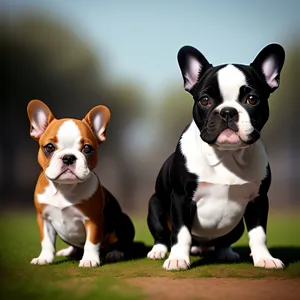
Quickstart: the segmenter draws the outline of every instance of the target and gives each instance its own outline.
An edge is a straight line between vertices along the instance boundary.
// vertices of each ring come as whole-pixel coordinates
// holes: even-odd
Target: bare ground
[[[252,279],[222,278],[203,278],[197,279],[193,278],[187,279],[155,278],[140,278],[133,278],[126,280],[132,284],[140,288],[148,295],[147,299],[151,300],[186,299],[190,299],[213,300],[217,299],[244,300],[273,300],[280,299],[289,300],[300,299],[300,278],[294,279]]]

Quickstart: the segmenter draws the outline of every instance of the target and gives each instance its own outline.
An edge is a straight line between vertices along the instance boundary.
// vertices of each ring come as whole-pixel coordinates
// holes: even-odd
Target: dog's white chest
[[[48,181],[49,185],[45,188],[43,193],[37,195],[37,199],[39,203],[53,206],[62,209],[73,205],[78,204],[91,198],[97,190],[99,186],[99,182],[97,176],[91,172],[90,178],[85,182],[79,185],[68,185],[57,187],[50,181]]]
[[[259,183],[248,183],[240,185],[225,185],[221,184],[199,183],[198,187],[194,195],[193,199],[197,204],[197,211],[194,218],[192,229],[192,234],[197,237],[207,239],[215,238],[226,234],[232,230],[236,226],[243,216],[247,203],[258,195]]]
[[[63,209],[53,206],[47,205],[43,212],[43,218],[47,220],[51,223],[55,230],[62,240],[74,246],[83,247],[86,239],[86,233],[84,225],[86,218],[79,209],[73,206],[69,206]]]
[[[261,182],[267,175],[266,169],[268,162],[267,156],[263,144],[259,141],[246,148],[243,148],[232,151],[224,151],[214,148],[203,142],[200,136],[200,132],[193,121],[190,126],[182,136],[181,141],[181,151],[186,161],[186,167],[189,172],[196,175],[198,179],[198,187],[194,195],[193,199],[197,204],[197,212],[193,223],[192,234],[198,237],[206,239],[215,238],[224,235],[232,230],[236,226],[243,216],[247,203],[255,198],[258,194]]]
[[[85,228],[84,224],[87,217],[83,215],[83,213],[75,207],[75,205],[87,200],[94,194],[97,189],[99,184],[98,179],[94,173],[91,173],[90,179],[82,185],[73,187],[71,186],[62,187],[64,190],[56,188],[50,180],[48,185],[45,189],[43,193],[37,195],[37,201],[42,204],[46,204],[43,214],[43,218],[48,220],[52,225],[59,236],[66,242],[74,246],[83,247],[85,242],[86,236]]]

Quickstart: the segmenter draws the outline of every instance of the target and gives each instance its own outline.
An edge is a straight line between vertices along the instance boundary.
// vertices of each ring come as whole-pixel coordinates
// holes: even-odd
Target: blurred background
[[[263,133],[263,139],[269,154],[273,177],[270,195],[271,208],[276,209],[288,208],[293,209],[300,205],[300,116],[299,82],[300,52],[300,4],[298,0],[230,1],[155,0],[147,1],[127,0],[93,1],[1,0],[0,7],[1,69],[3,73],[0,91],[1,95],[0,188],[1,209],[16,207],[20,209],[33,209],[32,195],[40,168],[36,160],[38,145],[30,136],[26,108],[29,101],[34,98],[41,99],[49,106],[57,118],[68,117],[83,118],[92,107],[99,104],[107,105],[112,113],[107,140],[99,149],[99,162],[96,171],[102,182],[118,199],[125,211],[146,213],[148,200],[153,192],[156,176],[163,162],[174,149],[181,132],[190,121],[193,103],[192,97],[183,90],[183,84],[176,57],[180,47],[189,44],[199,49],[213,65],[232,62],[249,64],[263,47],[272,42],[281,43],[286,51],[286,60],[281,77],[281,86],[270,98],[271,115]]]

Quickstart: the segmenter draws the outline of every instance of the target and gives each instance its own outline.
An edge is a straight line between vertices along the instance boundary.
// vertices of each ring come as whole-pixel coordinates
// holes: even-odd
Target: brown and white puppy
[[[106,129],[111,116],[108,108],[100,105],[95,107],[81,120],[68,118],[64,119],[55,119],[51,111],[42,101],[33,100],[28,104],[27,111],[31,126],[30,134],[39,144],[38,161],[42,170],[37,182],[34,194],[34,201],[37,213],[37,222],[39,230],[42,250],[38,257],[32,259],[31,263],[41,265],[52,263],[54,259],[56,234],[71,247],[56,252],[56,256],[73,256],[82,248],[83,254],[79,267],[92,267],[100,265],[100,248],[105,248],[109,250],[106,256],[106,261],[116,261],[124,259],[124,253],[132,244],[134,236],[134,227],[128,216],[123,213],[117,201],[101,184],[96,174],[92,171],[97,163],[97,146],[106,140]]]

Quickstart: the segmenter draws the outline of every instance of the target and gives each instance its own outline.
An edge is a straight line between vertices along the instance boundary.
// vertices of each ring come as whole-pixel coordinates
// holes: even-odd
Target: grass
[[[233,246],[241,255],[242,259],[240,263],[230,264],[218,264],[196,257],[191,257],[192,266],[190,270],[178,272],[167,272],[161,268],[163,261],[151,261],[145,258],[107,265],[91,269],[78,268],[78,261],[61,258],[56,258],[54,264],[47,266],[34,266],[29,263],[31,259],[39,254],[40,247],[37,228],[35,222],[35,215],[31,213],[2,213],[0,224],[2,241],[0,245],[1,271],[1,284],[2,294],[8,299],[13,299],[22,296],[23,299],[53,299],[57,300],[64,299],[97,299],[141,299],[145,296],[143,292],[130,284],[126,279],[137,277],[199,278],[208,277],[270,278],[300,278],[300,213],[289,214],[283,213],[270,216],[268,226],[268,244],[273,255],[283,260],[287,267],[283,270],[266,270],[253,267],[249,255],[248,240],[245,233],[242,239]],[[152,238],[148,230],[145,219],[135,217],[136,241],[144,242],[149,247],[152,243]],[[57,250],[66,247],[64,243],[58,238],[57,243]]]

